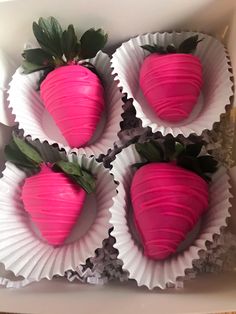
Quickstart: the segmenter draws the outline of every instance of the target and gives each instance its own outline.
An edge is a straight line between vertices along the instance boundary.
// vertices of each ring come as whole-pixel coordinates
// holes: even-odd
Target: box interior
[[[1,48],[18,63],[20,63],[20,56],[25,42],[34,42],[31,30],[31,23],[40,17],[52,15],[56,17],[64,24],[72,23],[81,26],[81,32],[90,27],[102,27],[109,32],[110,43],[106,50],[111,53],[123,41],[133,36],[147,32],[175,30],[195,30],[205,32],[215,36],[224,42],[228,49],[231,59],[232,67],[236,70],[236,2],[232,0],[169,0],[161,1],[151,0],[139,2],[133,0],[127,1],[123,0],[117,1],[102,0],[98,1],[74,0],[68,0],[62,3],[54,0],[50,1],[14,0],[16,1],[0,1],[0,32]],[[51,281],[44,280],[19,290],[0,289],[0,311],[28,313],[72,313],[81,310],[85,313],[91,313],[99,310],[105,313],[132,313],[151,312],[170,313],[202,313],[231,311],[236,309],[236,274],[232,273],[218,275],[203,275],[192,281],[187,282],[183,290],[170,289],[163,291],[156,289],[150,293],[146,288],[138,288],[132,281],[127,284],[115,283],[104,286],[92,286],[77,284],[68,284],[65,280],[59,279]],[[0,170],[4,168],[3,149],[10,136],[11,128],[0,124]],[[232,217],[231,230],[236,233],[235,201],[232,201]],[[234,195],[236,192],[236,167],[230,170]],[[233,150],[236,157],[236,141]],[[1,274],[5,273],[2,268]]]

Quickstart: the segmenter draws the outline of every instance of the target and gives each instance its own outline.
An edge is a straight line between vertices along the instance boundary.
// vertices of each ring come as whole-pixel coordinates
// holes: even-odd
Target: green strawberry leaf
[[[67,161],[64,161],[63,160],[56,162],[56,164],[55,165],[59,167],[63,172],[69,175],[82,176],[82,171],[80,166],[79,165],[79,164]]]
[[[163,161],[164,155],[163,150],[160,145],[156,142],[152,141],[144,143],[136,143],[135,146],[136,149],[139,154],[148,161],[151,162],[158,162]]]
[[[174,44],[171,44],[167,46],[166,51],[169,53],[176,53],[177,51],[177,50]]]
[[[154,53],[165,54],[167,53],[165,49],[164,48],[164,47],[159,46],[155,44],[153,45],[144,45],[140,47],[142,48],[150,52],[150,53]]]
[[[50,66],[52,67],[49,67],[45,68],[43,72],[38,81],[38,83],[36,89],[38,91],[40,91],[40,86],[41,84],[50,72],[54,70],[54,67]]]
[[[139,168],[151,162],[169,162],[175,160],[177,165],[194,172],[203,178],[204,180],[209,181],[211,180],[209,176],[207,176],[208,173],[212,173],[216,171],[218,163],[213,157],[208,155],[204,156],[197,157],[201,151],[203,144],[204,143],[200,143],[185,145],[175,139],[171,136],[167,136],[161,145],[157,142],[153,140],[149,142],[141,143],[136,143],[135,147],[140,156],[144,158],[146,161],[132,165],[132,167]]]
[[[190,144],[186,146],[184,154],[189,156],[196,157],[199,155],[203,146],[203,143],[199,142],[200,143]]]
[[[46,19],[41,17],[38,22],[39,27],[46,33],[51,44],[55,51],[57,56],[60,57],[64,54],[63,53],[61,46],[62,29],[60,24],[59,23],[54,17],[50,17]]]
[[[177,165],[178,165],[188,170],[190,170],[196,173],[200,176],[203,176],[203,173],[200,166],[195,157],[189,156],[179,156],[179,158],[177,160]]]
[[[82,169],[82,176],[76,178],[77,181],[85,191],[89,194],[95,191],[96,186],[96,182],[94,178],[90,173],[85,170]]]
[[[52,47],[51,46],[50,38],[48,37],[47,33],[44,32],[39,25],[35,22],[33,22],[33,31],[34,35],[37,40],[39,44],[42,48],[44,50],[49,54],[52,56],[55,56],[56,54],[54,48]]]
[[[9,144],[5,146],[5,148],[4,153],[7,160],[14,164],[19,168],[23,170],[28,169],[34,169],[38,167],[36,166],[34,162],[30,160],[23,154],[14,141],[13,139]]]
[[[25,142],[25,140],[19,138],[13,134],[13,140],[14,142],[22,153],[30,160],[32,161],[37,165],[38,165],[43,162],[43,160],[41,156],[36,149],[29,144]]]
[[[181,43],[178,49],[177,53],[193,53],[197,47],[198,43],[202,41],[204,39],[198,39],[198,35],[194,35],[194,36],[188,38]]]
[[[22,55],[25,59],[27,62],[32,63],[36,65],[45,66],[49,66],[53,61],[53,59],[50,54],[49,54],[42,49],[41,48],[37,48],[35,49],[30,49],[24,50],[23,54]]]
[[[51,38],[54,42],[60,45],[60,41],[62,34],[62,28],[60,24],[57,20],[56,18],[52,17],[47,18],[43,18],[41,17],[38,22],[38,24],[43,31],[47,34],[48,38]]]
[[[58,21],[53,17],[44,18],[40,17],[42,18],[39,18],[38,23],[39,27],[47,34],[48,38],[52,38],[56,35],[55,34],[60,37],[62,34],[62,29]]]
[[[64,31],[62,35],[61,43],[63,52],[68,62],[74,59],[78,53],[80,45],[77,43],[77,38],[73,25],[69,25],[67,30]]]
[[[164,160],[166,161],[173,160],[173,159],[175,155],[176,150],[175,149],[175,139],[173,137],[169,137],[167,136],[163,143],[164,147],[164,156],[165,154]]]
[[[55,163],[56,168],[58,168],[64,172],[66,174],[74,181],[82,187],[87,193],[91,193],[95,190],[96,184],[96,182],[93,176],[88,172],[80,167],[79,164],[73,162],[65,161],[59,161]]]
[[[43,50],[52,56],[59,59],[62,57],[62,51],[60,45],[60,43],[57,43],[58,39],[58,38],[55,39],[50,37],[46,31],[42,28],[35,22],[33,24],[33,32],[39,44]]]
[[[156,51],[155,47],[151,45],[142,45],[141,48],[143,48],[145,50],[149,51],[151,53],[155,53]]]
[[[108,35],[104,33],[102,29],[95,30],[91,28],[83,34],[79,43],[78,41],[73,24],[68,26],[67,30],[63,31],[61,26],[57,20],[53,17],[45,18],[40,17],[37,24],[37,22],[33,22],[33,32],[41,48],[33,49],[23,52],[23,56],[25,59],[23,63],[23,68],[25,74],[44,69],[50,68],[50,71],[58,67],[68,64],[75,61],[76,62],[83,59],[92,58],[96,56],[97,52],[103,48],[107,41]]]
[[[79,54],[81,59],[86,59],[95,57],[98,51],[100,51],[105,45],[107,41],[108,37],[108,35],[104,33],[105,32],[101,29],[96,30],[92,28],[91,28],[84,33],[81,38],[80,41],[81,47],[80,45],[80,50]]]
[[[175,143],[175,152],[172,160],[174,160],[178,158],[178,156],[180,156],[185,150],[185,148],[183,144],[177,141]]]
[[[197,158],[198,164],[199,162],[199,167],[200,167],[202,172],[210,173],[214,173],[217,169],[218,164],[217,161],[211,156],[207,155],[205,156],[201,156]]]
[[[43,70],[47,68],[47,66],[39,65],[31,63],[25,60],[22,63],[23,73],[25,74],[29,74],[33,72]]]

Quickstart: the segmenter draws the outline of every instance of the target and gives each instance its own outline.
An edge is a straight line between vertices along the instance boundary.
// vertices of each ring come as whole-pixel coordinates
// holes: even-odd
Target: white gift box
[[[102,27],[109,32],[110,42],[108,49],[111,53],[123,41],[143,33],[149,32],[173,30],[193,30],[205,32],[214,35],[225,43],[229,51],[233,69],[236,69],[236,4],[234,0],[169,0],[127,1],[123,0],[117,1],[102,0],[98,1],[70,0],[58,4],[55,0],[49,1],[16,0],[0,3],[0,32],[1,48],[11,56],[19,56],[22,51],[25,39],[32,40],[31,24],[33,20],[37,20],[41,15],[45,16],[54,15],[65,25],[71,23],[78,24],[82,27],[81,32],[92,26]],[[144,288],[138,288],[134,282],[123,284],[116,283],[101,287],[96,287],[85,285],[72,285],[64,280],[43,281],[20,290],[14,291],[0,288],[0,311],[24,313],[72,313],[80,311],[84,313],[102,312],[106,314],[129,313],[207,313],[231,311],[236,309],[236,273],[217,275],[203,275],[195,280],[188,282],[184,290],[168,290],[161,293],[157,290],[150,293]],[[7,142],[7,128],[0,126],[1,138],[0,148]],[[236,169],[232,168],[231,174],[234,195],[236,191]],[[236,216],[233,212],[232,222],[233,230],[236,230]],[[232,213],[236,208],[233,207]]]

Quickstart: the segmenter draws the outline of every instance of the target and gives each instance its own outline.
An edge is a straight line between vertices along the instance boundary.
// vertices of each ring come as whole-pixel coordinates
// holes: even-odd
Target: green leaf
[[[153,141],[149,141],[151,142],[141,143],[137,143],[136,142],[135,147],[138,153],[148,161],[151,162],[158,162],[163,161],[163,151],[160,145],[157,143]]]
[[[184,145],[183,145],[179,142],[176,141],[175,144],[175,153],[173,157],[173,159],[179,158],[177,157],[183,153],[185,149]]]
[[[41,17],[38,22],[38,24],[41,28],[48,36],[50,38],[56,39],[60,39],[62,35],[62,28],[60,24],[57,20],[56,18],[52,17],[47,18],[43,18]]]
[[[155,53],[156,51],[155,47],[151,45],[142,45],[141,48],[143,48],[145,50],[149,51],[151,53]]]
[[[207,173],[212,173],[216,171],[218,163],[212,156],[201,156],[197,157],[201,151],[203,144],[202,142],[194,144],[186,145],[186,146],[171,136],[167,136],[161,145],[157,142],[153,140],[149,142],[141,143],[136,143],[135,147],[137,151],[146,161],[139,163],[133,165],[133,167],[139,168],[146,164],[150,162],[167,162],[175,160],[177,165],[194,172],[200,176],[206,181],[210,181],[210,177],[208,177]]]
[[[30,74],[30,73],[46,69],[47,67],[48,66],[44,66],[31,63],[25,60],[24,59],[22,63],[23,73],[26,74]]]
[[[164,156],[165,154],[164,160],[169,161],[169,160],[173,160],[173,158],[175,154],[175,142],[176,142],[174,138],[171,136],[172,137],[167,136],[163,143],[164,149]]]
[[[153,45],[144,45],[140,47],[142,48],[150,52],[150,53],[154,53],[165,54],[167,53],[165,49],[162,47],[155,44]]]
[[[79,45],[77,42],[77,38],[73,25],[69,25],[67,30],[64,31],[62,35],[61,43],[63,52],[68,62],[74,59],[78,53],[79,51]]]
[[[56,47],[57,56],[61,57],[63,53],[62,51],[61,44],[62,32],[62,28],[58,21],[53,17],[50,17],[46,19],[44,18],[40,18],[38,23],[41,28],[47,35],[51,42],[54,46],[55,49]]]
[[[81,176],[82,176],[82,172],[81,167],[77,164],[72,162],[66,161],[61,160],[61,161],[56,162],[56,165],[65,173],[70,175]]]
[[[181,43],[179,47],[177,52],[180,53],[193,53],[195,50],[199,42],[200,42],[204,39],[203,38],[199,40],[198,37],[198,35],[194,35],[194,36],[188,38]]]
[[[61,38],[62,34],[63,30],[62,32],[62,28],[60,24],[57,20],[56,18],[52,17],[50,17],[52,28],[52,34],[53,32],[54,36],[58,36],[59,40]]]
[[[202,172],[210,173],[214,173],[217,169],[218,163],[212,156],[205,155],[207,156],[201,156],[197,158],[198,164],[199,162],[199,167],[201,168]]]
[[[172,44],[171,44],[167,46],[166,51],[169,53],[176,53],[177,51],[176,47]]]
[[[4,152],[6,159],[14,164],[19,168],[24,169],[33,169],[37,168],[37,167],[34,162],[30,161],[20,150],[14,141],[12,140],[5,148]]]
[[[95,191],[96,186],[96,182],[94,178],[90,173],[85,170],[82,170],[82,177],[77,177],[78,182],[85,191],[90,194],[91,193]]]
[[[61,58],[62,54],[60,43],[58,44],[55,42],[53,38],[49,37],[48,33],[35,22],[33,24],[33,32],[39,44],[42,48],[45,51],[52,56],[56,57],[57,58]]]
[[[96,183],[94,178],[90,173],[85,170],[81,169],[80,165],[76,163],[67,161],[59,161],[55,163],[55,166],[58,167],[73,180],[78,184],[88,193],[92,193],[95,189],[95,187]]]
[[[185,149],[185,154],[189,156],[196,157],[199,155],[203,146],[203,143],[199,142],[201,143],[191,144],[187,145]]]
[[[50,40],[47,34],[41,28],[36,22],[33,22],[33,27],[32,25],[34,35],[38,42],[41,47],[52,56],[54,55],[54,50],[52,50],[48,47],[50,47]]]
[[[177,165],[178,165],[186,169],[194,172],[199,175],[199,176],[204,177],[204,175],[200,166],[196,158],[191,156],[179,156],[179,158],[177,160]]]
[[[38,152],[38,151],[29,144],[25,142],[25,140],[19,138],[13,134],[13,139],[15,143],[19,149],[28,159],[32,161],[37,165],[38,165],[44,161]]]
[[[104,33],[105,32],[101,29],[96,30],[92,28],[91,28],[84,33],[81,38],[80,41],[81,46],[80,47],[80,58],[82,59],[86,59],[95,57],[98,51],[100,51],[105,45],[107,41],[108,37],[108,35]]]
[[[53,61],[53,59],[50,54],[49,54],[42,49],[41,48],[37,48],[35,49],[30,49],[24,50],[23,54],[22,55],[28,62],[36,65],[47,66],[49,66]]]

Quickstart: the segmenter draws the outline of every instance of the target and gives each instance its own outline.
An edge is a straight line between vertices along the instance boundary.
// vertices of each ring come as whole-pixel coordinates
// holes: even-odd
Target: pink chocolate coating
[[[131,187],[131,199],[134,211],[134,217],[136,226],[140,234],[144,248],[144,254],[149,258],[161,260],[166,258],[176,252],[179,245],[193,228],[202,214],[208,209],[208,185],[206,181],[196,174],[190,171],[180,167],[173,163],[151,163],[142,167],[135,173]]]
[[[92,137],[100,120],[102,112],[104,108],[104,90],[100,80],[94,73],[85,67],[80,65],[70,65],[68,66],[63,66],[49,73],[46,78],[42,83],[40,89],[42,99],[46,108],[51,115],[67,141],[71,147],[83,147]]]
[[[162,55],[154,53],[145,58],[141,68],[139,80],[142,91],[149,104],[160,119],[170,122],[179,122],[188,118],[198,100],[203,82],[202,77],[202,66],[198,57],[190,54],[172,54]]]
[[[22,199],[25,209],[30,215],[32,220],[40,231],[44,239],[50,244],[56,246],[63,244],[63,243],[70,233],[75,223],[79,217],[86,197],[86,192],[79,186],[71,181],[67,176],[62,173],[57,173],[52,171],[51,168],[44,164],[41,168],[41,171],[36,175],[26,178],[22,190]]]

